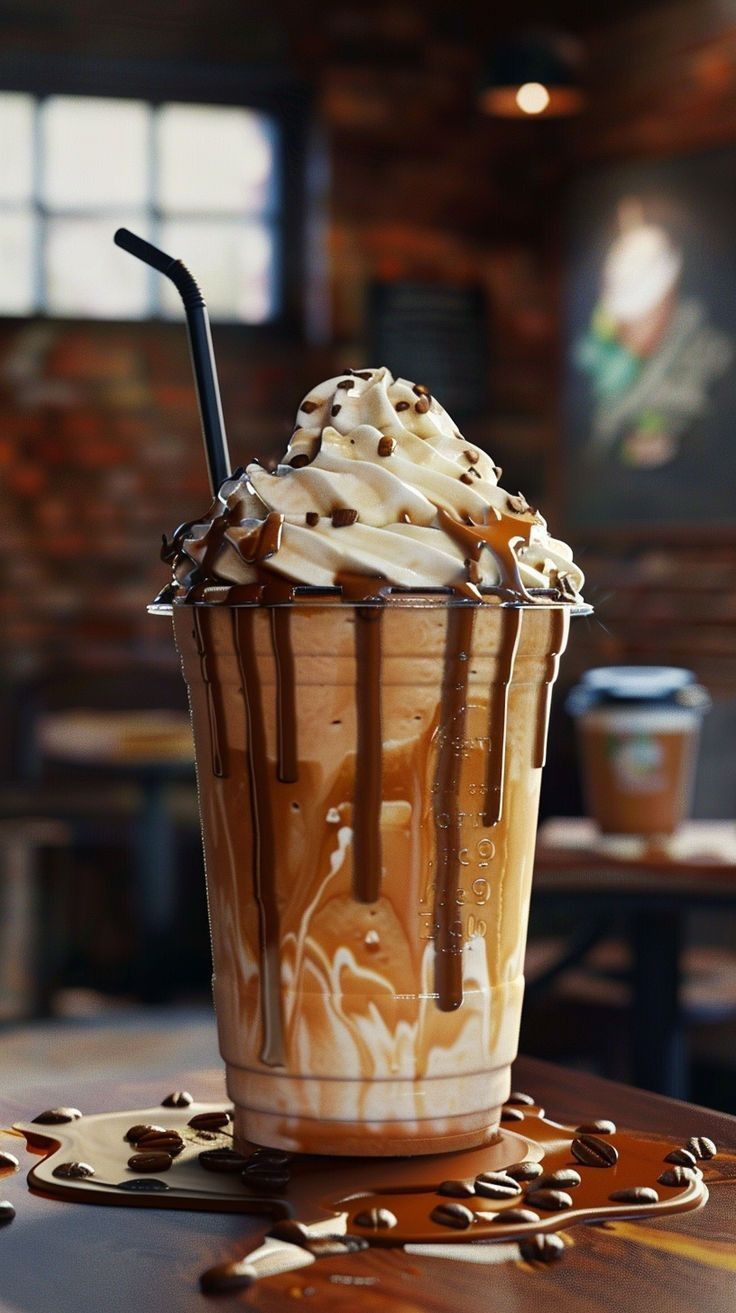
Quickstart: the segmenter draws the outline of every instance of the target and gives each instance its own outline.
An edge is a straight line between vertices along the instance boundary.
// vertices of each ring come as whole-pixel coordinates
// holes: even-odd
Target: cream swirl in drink
[[[364,577],[402,588],[449,587],[478,598],[478,587],[498,587],[510,598],[528,600],[528,589],[556,587],[566,599],[576,599],[584,579],[567,545],[549,537],[543,517],[519,494],[510,494],[497,484],[501,471],[484,451],[464,438],[446,411],[423,386],[394,378],[386,368],[354,372],[328,380],[304,397],[284,460],[272,473],[254,462],[238,477],[226,483],[205,522],[185,526],[177,533],[177,579],[242,584],[262,581],[261,569],[297,584],[322,587],[340,584],[346,576]]]
[[[366,1154],[427,1153],[484,1142],[495,1135],[516,1048],[523,991],[523,961],[538,799],[551,689],[583,578],[566,546],[550,538],[541,515],[497,485],[500,473],[485,452],[467,441],[427,390],[378,370],[351,371],[323,384],[305,397],[284,461],[272,474],[255,462],[227,481],[203,521],[182,526],[163,550],[175,570],[169,597],[193,715],[215,971],[215,1001],[238,1139],[305,1151]]]

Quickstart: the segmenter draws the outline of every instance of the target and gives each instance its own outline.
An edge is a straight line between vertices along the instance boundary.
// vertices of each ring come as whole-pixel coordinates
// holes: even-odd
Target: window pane
[[[266,224],[255,222],[237,223],[213,220],[170,220],[161,226],[161,244],[166,251],[183,260],[201,287],[211,318],[258,323],[271,318],[275,311],[275,270],[273,233]],[[175,290],[167,280],[162,285],[163,312],[169,317],[181,317],[181,303]]]
[[[34,102],[31,96],[13,93],[0,93],[0,140],[2,155],[0,170],[0,202],[19,203],[29,201],[31,197],[33,172],[33,126]]]
[[[273,125],[267,116],[243,109],[173,104],[164,107],[157,113],[158,203],[163,210],[173,211],[240,214],[261,212],[273,205],[275,158]]]
[[[147,202],[149,107],[142,102],[102,98],[58,96],[49,98],[41,106],[42,150],[42,199],[51,209],[84,210],[102,206],[140,206]]]
[[[46,307],[50,314],[104,318],[142,318],[149,312],[149,272],[146,267],[113,244],[113,231],[119,225],[106,218],[53,218],[47,221],[46,264]],[[119,215],[119,223],[146,237],[150,234],[145,216],[127,213]]]
[[[25,314],[35,309],[34,284],[34,240],[36,220],[32,211],[28,210],[0,212],[0,267],[2,271],[0,282],[0,314]]]

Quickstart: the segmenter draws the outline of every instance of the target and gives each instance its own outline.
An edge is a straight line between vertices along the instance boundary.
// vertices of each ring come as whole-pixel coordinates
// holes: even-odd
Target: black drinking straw
[[[217,492],[223,481],[231,475],[231,468],[209,321],[206,304],[197,283],[182,261],[166,254],[152,244],[124,228],[119,228],[114,235],[114,241],[121,248],[168,277],[178,290],[185,308],[191,356],[201,420],[209,480],[213,496]]]

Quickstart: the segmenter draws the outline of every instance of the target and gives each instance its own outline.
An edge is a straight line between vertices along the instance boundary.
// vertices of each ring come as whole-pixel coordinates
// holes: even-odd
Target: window
[[[169,102],[157,106],[141,100],[62,95],[41,98],[3,91],[0,95],[0,314],[118,319],[179,318],[183,311],[173,286],[114,246],[112,238],[117,226],[127,226],[187,263],[202,287],[212,320],[263,324],[279,314],[278,274],[282,216],[278,180],[278,125],[266,112],[227,106]]]

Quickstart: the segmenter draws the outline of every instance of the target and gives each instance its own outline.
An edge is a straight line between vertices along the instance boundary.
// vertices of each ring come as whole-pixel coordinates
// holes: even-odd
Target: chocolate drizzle
[[[276,706],[278,763],[277,774],[279,781],[292,783],[299,779],[294,659],[291,638],[291,612],[288,607],[276,606],[271,609],[271,631],[276,670]]]
[[[540,688],[537,715],[533,762],[534,768],[543,768],[546,760],[546,750],[553,684],[557,678],[560,657],[564,649],[567,633],[569,613],[563,610],[554,610],[551,615],[552,631],[550,637],[550,650],[546,665],[545,680]]]
[[[501,633],[501,642],[497,657],[495,676],[490,689],[488,734],[489,744],[486,766],[486,784],[483,824],[489,827],[496,825],[502,817],[508,699],[515,659],[520,637],[523,612],[519,609],[509,608],[505,613]]]
[[[280,979],[280,928],[274,876],[276,864],[274,827],[269,790],[267,749],[261,687],[254,641],[255,609],[244,607],[231,611],[235,651],[237,655],[246,710],[248,747],[247,753],[253,832],[252,878],[254,899],[258,908],[260,964],[259,983],[262,1033],[261,1060],[267,1066],[284,1066],[284,1045]]]
[[[469,517],[466,525],[443,509],[438,510],[439,525],[463,550],[468,552],[470,559],[477,562],[484,547],[489,548],[495,558],[499,570],[500,580],[498,593],[516,601],[533,602],[522,581],[514,546],[518,540],[528,544],[533,525],[507,515],[490,507],[486,524],[478,524]],[[465,590],[470,592],[472,586],[465,584]],[[478,596],[476,590],[472,589],[473,595]]]
[[[437,737],[438,757],[434,797],[434,818],[436,838],[436,866],[433,916],[435,951],[435,988],[438,1008],[448,1013],[461,1006],[463,998],[462,969],[462,929],[458,901],[461,836],[461,820],[458,809],[458,790],[463,753],[463,737],[466,709],[469,664],[476,608],[460,604],[448,608],[442,692]]]
[[[359,903],[374,903],[380,895],[382,870],[381,821],[382,783],[381,656],[382,607],[375,606],[355,608],[356,697],[357,731],[353,815],[353,895]]]
[[[213,645],[211,639],[211,629],[214,616],[204,608],[192,607],[193,634],[200,663],[201,676],[206,698],[209,728],[212,768],[213,774],[220,779],[228,775],[225,751],[226,747],[226,739],[222,701],[217,681],[212,681],[209,664],[212,658]]]

